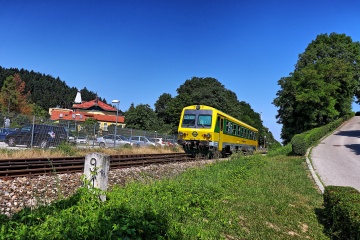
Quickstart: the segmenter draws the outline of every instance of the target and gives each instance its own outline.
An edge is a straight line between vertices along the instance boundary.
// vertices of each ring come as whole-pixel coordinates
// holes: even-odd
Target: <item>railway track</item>
[[[17,177],[28,177],[47,174],[62,173],[69,173],[84,172],[84,167],[85,157],[58,157],[54,158],[42,158],[30,159],[26,158],[20,159],[0,159],[0,178],[5,179]],[[136,166],[143,166],[153,164],[162,164],[174,162],[180,162],[194,160],[184,153],[167,153],[165,154],[142,154],[120,155],[110,155],[110,169],[119,168],[124,168]]]

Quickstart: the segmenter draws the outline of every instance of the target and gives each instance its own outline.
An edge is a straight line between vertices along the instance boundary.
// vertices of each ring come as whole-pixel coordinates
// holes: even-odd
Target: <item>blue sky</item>
[[[0,0],[0,66],[7,68],[22,68],[58,77],[71,87],[84,88],[93,91],[110,102],[114,99],[121,100],[120,109],[125,112],[131,104],[148,104],[153,108],[156,101],[161,94],[170,93],[173,97],[177,95],[176,89],[191,77],[213,77],[237,95],[239,101],[245,101],[257,112],[261,114],[264,125],[270,129],[276,139],[280,141],[281,126],[276,123],[277,109],[272,103],[279,88],[277,81],[293,71],[299,54],[303,53],[308,44],[320,34],[343,33],[351,37],[353,41],[360,41],[360,1],[315,1],[275,1],[210,0],[206,1],[186,0],[179,1],[140,0],[78,1],[74,0],[50,1]],[[360,109],[357,105],[353,111]]]

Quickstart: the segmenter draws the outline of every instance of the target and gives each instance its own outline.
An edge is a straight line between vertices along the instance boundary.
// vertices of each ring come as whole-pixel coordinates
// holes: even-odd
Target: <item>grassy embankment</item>
[[[219,162],[196,169],[192,169],[180,175],[170,178],[158,180],[148,177],[146,182],[133,182],[124,187],[114,187],[107,195],[107,201],[103,203],[85,188],[69,199],[63,200],[46,207],[41,207],[37,210],[24,210],[10,219],[0,216],[0,239],[329,239],[324,232],[324,227],[321,223],[322,196],[316,188],[307,169],[304,157],[288,156],[292,148],[288,146],[271,153],[266,156],[257,155],[246,157],[233,156],[231,160]]]

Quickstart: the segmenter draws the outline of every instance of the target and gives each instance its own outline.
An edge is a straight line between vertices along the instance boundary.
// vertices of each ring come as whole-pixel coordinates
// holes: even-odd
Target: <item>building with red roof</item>
[[[81,122],[84,122],[87,118],[91,118],[97,120],[99,124],[102,131],[107,131],[108,126],[117,122],[119,127],[125,127],[124,116],[117,116],[117,109],[103,102],[96,98],[96,99],[89,101],[81,101],[80,95],[79,91],[75,99],[75,103],[73,104],[72,109],[54,108],[49,108],[49,113],[51,117],[51,120],[60,121],[76,121],[81,127]]]

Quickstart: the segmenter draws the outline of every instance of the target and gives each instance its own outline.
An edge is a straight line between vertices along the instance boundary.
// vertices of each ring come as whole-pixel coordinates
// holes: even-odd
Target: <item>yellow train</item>
[[[185,152],[194,156],[198,154],[204,155],[210,158],[217,158],[221,156],[226,157],[234,152],[241,151],[251,153],[257,149],[258,145],[258,131],[257,129],[218,110],[212,107],[201,105],[193,105],[183,108],[178,129],[178,144],[182,145]]]

